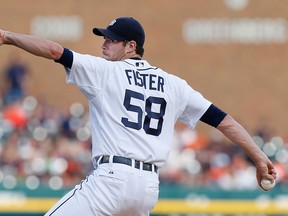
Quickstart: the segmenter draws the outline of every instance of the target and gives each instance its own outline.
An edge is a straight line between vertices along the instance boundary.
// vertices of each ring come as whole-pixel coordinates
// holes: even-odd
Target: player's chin
[[[102,57],[108,61],[116,61],[118,60],[112,57],[107,55],[103,55]]]
[[[109,61],[110,59],[111,61],[111,57],[108,55],[103,53],[102,58],[103,58]]]

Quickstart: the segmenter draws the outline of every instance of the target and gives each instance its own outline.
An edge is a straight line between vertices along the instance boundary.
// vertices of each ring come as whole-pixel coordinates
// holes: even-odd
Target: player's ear
[[[126,52],[130,53],[131,52],[136,50],[136,45],[137,45],[135,41],[131,40],[133,41],[128,41],[126,44]]]

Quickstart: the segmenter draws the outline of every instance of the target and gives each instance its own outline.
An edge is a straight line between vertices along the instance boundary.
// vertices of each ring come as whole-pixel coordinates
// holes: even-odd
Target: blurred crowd
[[[68,110],[62,110],[52,106],[31,96],[27,96],[22,100],[18,100],[12,103],[7,106],[3,106],[0,112],[0,182],[6,187],[13,187],[19,182],[26,181],[27,186],[32,188],[37,187],[42,183],[47,183],[56,189],[66,186],[68,187],[80,182],[89,172],[92,168],[91,159],[91,143],[88,116],[83,105],[79,103],[72,104]]]
[[[55,190],[66,187],[71,187],[78,183],[93,170],[91,159],[91,139],[89,119],[89,112],[82,103],[74,103],[66,107],[57,107],[42,99],[27,95],[25,84],[29,71],[26,65],[16,60],[8,66],[2,74],[6,84],[2,91],[0,99],[0,185],[7,189],[12,189],[19,184],[23,184],[30,189],[36,189],[43,184],[48,185]],[[202,135],[180,123],[176,123],[173,146],[167,164],[160,171],[160,182],[185,185],[193,187],[218,187],[225,190],[257,189],[254,164],[247,157],[239,147],[232,143],[215,129],[211,129],[211,134]],[[274,134],[272,130],[268,129],[263,126],[250,133],[254,140],[273,161],[278,172],[278,185],[288,185],[288,149],[287,140]]]

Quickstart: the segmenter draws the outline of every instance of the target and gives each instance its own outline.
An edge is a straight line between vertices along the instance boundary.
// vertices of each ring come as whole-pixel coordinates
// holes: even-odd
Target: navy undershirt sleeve
[[[68,68],[71,69],[73,61],[73,55],[72,51],[68,50],[70,49],[64,48],[63,54],[62,55],[59,60],[55,60],[55,62],[59,63]]]
[[[225,117],[228,114],[226,113],[214,105],[212,103],[210,106],[200,119],[203,122],[212,126],[216,128],[221,122]]]

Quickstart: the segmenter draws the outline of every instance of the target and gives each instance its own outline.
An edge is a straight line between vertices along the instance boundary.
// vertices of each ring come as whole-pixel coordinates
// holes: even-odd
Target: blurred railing
[[[215,215],[219,216],[230,215],[288,215],[288,194],[287,196],[288,187],[278,186],[274,189],[268,192],[261,191],[260,189],[256,190],[246,190],[242,191],[232,190],[223,190],[215,188],[193,188],[175,184],[161,184],[160,187],[159,201],[153,211],[152,210],[153,215],[190,215]],[[64,195],[70,188],[54,190],[46,186],[42,186],[35,190],[27,189],[24,185],[20,186],[20,185],[12,190],[7,190],[0,187],[0,215],[32,215],[43,214],[56,203],[58,199]]]

